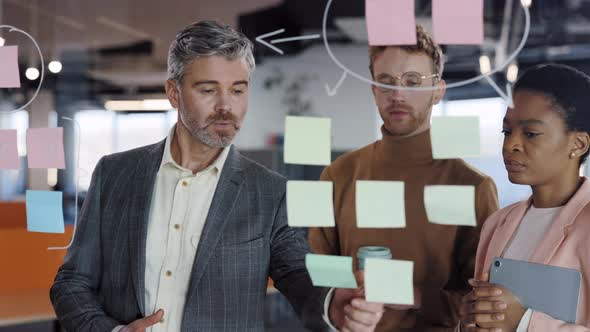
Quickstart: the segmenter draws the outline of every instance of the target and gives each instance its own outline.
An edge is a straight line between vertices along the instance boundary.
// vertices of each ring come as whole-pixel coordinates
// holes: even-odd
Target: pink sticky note
[[[18,63],[18,46],[4,46],[0,48],[0,88],[20,88],[21,86]]]
[[[29,168],[39,168],[44,169],[52,168],[65,169],[65,162],[63,142],[63,128],[34,128],[27,130],[27,144],[28,164]]]
[[[366,18],[369,37],[369,44],[373,46],[402,45],[415,45],[417,41],[416,38],[416,29],[414,0],[366,0]]]
[[[9,129],[0,129],[0,169],[19,169],[19,159],[17,145],[17,130]]]
[[[438,44],[479,45],[483,44],[484,34],[484,7],[483,0],[432,0],[432,8],[434,39]]]

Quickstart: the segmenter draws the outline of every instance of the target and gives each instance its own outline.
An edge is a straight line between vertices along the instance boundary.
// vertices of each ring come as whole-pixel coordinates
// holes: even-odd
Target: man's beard
[[[406,103],[402,102],[394,102],[387,106],[386,111],[385,109],[386,114],[392,111],[397,110],[401,111],[408,112],[409,122],[405,128],[401,128],[395,129],[395,125],[392,125],[392,128],[387,128],[387,121],[383,119],[386,125],[386,129],[394,136],[404,136],[409,135],[417,131],[429,118],[429,109],[433,107],[434,96],[432,95],[427,103],[423,105],[416,108]]]
[[[206,145],[212,148],[224,148],[230,145],[236,135],[221,135],[217,133],[212,134],[209,130],[210,125],[218,121],[231,122],[237,134],[240,128],[234,115],[228,112],[226,113],[216,113],[208,118],[207,118],[205,127],[201,123],[195,120],[185,117],[185,126],[194,138]]]

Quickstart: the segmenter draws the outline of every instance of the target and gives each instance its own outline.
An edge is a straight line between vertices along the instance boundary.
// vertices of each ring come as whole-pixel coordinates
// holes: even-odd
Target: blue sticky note
[[[26,197],[27,228],[29,232],[54,233],[64,233],[63,200],[63,192],[26,190]]]

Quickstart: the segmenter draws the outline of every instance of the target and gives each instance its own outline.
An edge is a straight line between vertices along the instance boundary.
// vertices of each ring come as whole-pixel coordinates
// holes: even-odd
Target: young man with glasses
[[[491,179],[459,159],[433,160],[430,137],[430,120],[433,106],[441,101],[445,92],[445,83],[442,79],[443,57],[441,48],[418,25],[416,45],[404,46],[370,47],[370,69],[374,81],[381,84],[371,87],[383,123],[381,140],[340,157],[323,171],[321,179],[334,182],[335,228],[314,228],[310,230],[309,239],[313,251],[322,254],[353,256],[357,267],[356,255],[358,248],[364,246],[383,246],[390,249],[394,259],[414,261],[415,306],[388,306],[376,331],[452,331],[458,322],[461,297],[469,291],[468,279],[473,275],[474,263],[481,225],[486,218],[498,209],[496,186]],[[402,229],[359,229],[356,224],[355,189],[357,180],[400,181],[405,182],[405,197],[406,227]],[[423,193],[425,185],[471,185],[476,187],[475,205],[478,227],[443,226],[429,223],[424,206]],[[350,320],[337,312],[336,308],[346,305],[346,290],[335,290],[332,294],[331,305],[326,318],[337,327]],[[433,89],[407,90],[394,88],[418,88],[430,87]]]

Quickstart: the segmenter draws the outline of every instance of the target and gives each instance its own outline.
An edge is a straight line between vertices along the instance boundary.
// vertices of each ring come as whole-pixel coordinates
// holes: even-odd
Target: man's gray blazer
[[[314,288],[305,267],[304,259],[309,250],[303,230],[288,227],[286,209],[286,181],[283,177],[244,157],[232,146],[221,174],[199,243],[192,271],[182,324],[182,331],[260,331],[264,329],[263,314],[268,275],[273,278],[276,288],[285,295],[307,327],[312,330],[322,330],[326,328],[321,318],[326,289]],[[126,324],[153,313],[145,311],[144,280],[147,229],[152,193],[164,150],[165,140],[157,144],[103,157],[94,171],[90,187],[82,208],[75,240],[58,272],[50,294],[59,321],[67,331],[95,331],[108,332],[118,325]]]

